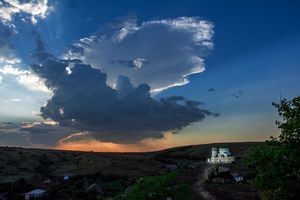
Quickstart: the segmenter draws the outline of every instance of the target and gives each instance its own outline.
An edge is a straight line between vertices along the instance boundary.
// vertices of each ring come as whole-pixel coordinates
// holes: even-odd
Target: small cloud
[[[51,91],[47,88],[42,80],[36,75],[31,72],[31,71],[18,68],[19,67],[14,67],[11,65],[4,65],[4,67],[0,67],[0,75],[5,76],[11,76],[15,77],[16,81],[23,86],[30,90],[34,91],[38,91],[43,92],[49,94],[51,94]]]
[[[21,63],[21,60],[19,58],[13,57],[5,57],[2,55],[0,55],[0,64],[17,64]]]
[[[211,92],[215,91],[215,88],[209,88],[208,91]]]
[[[40,111],[36,111],[32,110],[31,113],[32,115],[36,116],[41,114]]]
[[[238,91],[238,92],[231,94],[234,96],[232,97],[239,98],[245,94],[241,91]]]
[[[119,64],[119,65],[135,69],[139,69],[143,66],[149,62],[145,60],[147,59],[141,58],[135,58],[137,59],[129,60],[114,60],[109,63],[114,64]]]
[[[12,102],[21,102],[23,100],[18,98],[14,98],[9,100]]]

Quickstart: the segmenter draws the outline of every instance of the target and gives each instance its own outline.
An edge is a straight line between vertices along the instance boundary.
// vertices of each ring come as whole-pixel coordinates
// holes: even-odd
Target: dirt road
[[[213,167],[210,165],[206,165],[204,169],[203,168],[199,174],[198,179],[194,186],[195,190],[202,199],[207,200],[217,200],[217,198],[208,192],[203,186],[204,182],[206,179],[207,174],[206,173]]]

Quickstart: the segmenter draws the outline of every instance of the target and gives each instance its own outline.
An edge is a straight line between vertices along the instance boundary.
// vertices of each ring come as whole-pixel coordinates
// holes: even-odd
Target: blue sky
[[[300,51],[300,3],[296,1],[161,1],[146,0],[142,1],[127,0],[123,1],[72,0],[62,1],[42,1],[41,5],[28,2],[34,11],[36,4],[45,8],[45,12],[31,12],[20,7],[22,2],[15,6],[4,1],[0,5],[0,28],[11,33],[0,48],[3,59],[20,59],[19,63],[9,64],[0,61],[0,89],[1,95],[0,122],[24,123],[22,125],[4,126],[0,138],[4,138],[0,144],[62,148],[73,148],[75,141],[83,145],[75,147],[85,149],[84,144],[93,141],[96,149],[101,151],[101,145],[105,146],[104,142],[121,143],[131,143],[134,148],[122,147],[123,149],[140,150],[145,141],[149,147],[144,150],[156,149],[152,143],[161,144],[156,148],[198,143],[233,141],[263,140],[279,133],[273,122],[278,119],[277,114],[270,102],[279,101],[281,96],[289,99],[299,95],[300,83],[299,75]],[[113,88],[118,75],[126,75],[136,89],[139,84],[146,83],[151,87],[151,98],[159,103],[161,98],[180,96],[203,103],[200,107],[212,113],[220,113],[218,117],[210,115],[187,121],[187,125],[179,126],[182,134],[170,135],[166,132],[179,127],[174,125],[167,130],[157,127],[162,134],[150,132],[134,133],[130,141],[122,141],[118,127],[109,127],[113,132],[108,136],[98,129],[98,133],[88,133],[89,129],[75,127],[44,113],[49,121],[53,120],[61,124],[54,129],[58,130],[54,135],[52,129],[43,124],[33,125],[38,121],[44,121],[39,115],[41,107],[52,97],[51,88],[56,86],[43,85],[45,81],[54,81],[45,74],[40,74],[30,65],[34,64],[33,53],[35,52],[36,40],[33,36],[33,32],[38,33],[47,52],[58,58],[65,59],[76,58],[107,75],[106,83]],[[55,136],[53,144],[34,142],[40,136],[23,127],[32,127],[45,132],[50,132],[47,137]],[[126,27],[125,40],[118,32],[119,42],[113,41],[114,34]],[[8,13],[11,18],[7,18],[7,7],[19,6],[18,13]],[[113,39],[100,39],[104,35]],[[181,54],[181,49],[190,48]],[[19,139],[15,139],[17,133],[21,135]],[[66,138],[71,140],[62,144]],[[137,69],[127,69],[133,66]],[[126,130],[123,134],[130,134]],[[13,131],[14,137],[10,137]],[[22,140],[31,141],[27,143]]]

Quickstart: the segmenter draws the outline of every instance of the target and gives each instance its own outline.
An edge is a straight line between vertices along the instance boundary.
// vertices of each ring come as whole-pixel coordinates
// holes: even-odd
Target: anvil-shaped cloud
[[[140,84],[134,87],[129,78],[123,75],[119,75],[114,87],[107,85],[107,75],[99,69],[94,68],[87,64],[82,64],[80,60],[64,60],[55,58],[54,56],[45,52],[39,37],[37,37],[38,45],[37,52],[35,53],[38,63],[31,66],[34,73],[44,80],[46,85],[53,93],[52,98],[48,100],[46,105],[41,108],[41,116],[45,118],[49,118],[59,123],[60,126],[68,127],[76,129],[80,131],[88,131],[95,138],[104,141],[109,141],[127,143],[136,142],[146,138],[161,138],[164,131],[177,131],[193,122],[200,121],[208,115],[216,115],[207,110],[201,109],[198,102],[187,100],[180,96],[167,98],[159,100],[153,99],[150,94],[150,86],[147,84]]]
[[[97,69],[100,69],[107,74],[107,84],[113,87],[119,75],[127,76],[135,87],[143,83],[148,84],[151,88],[151,92],[158,92],[171,87],[183,85],[189,82],[187,78],[189,75],[202,72],[205,70],[204,58],[208,51],[213,48],[212,38],[213,36],[213,25],[211,22],[194,17],[181,17],[174,19],[168,19],[147,21],[138,25],[135,18],[128,17],[118,22],[109,24],[105,26],[97,33],[88,38],[83,38],[78,42],[73,45],[64,57],[71,59],[79,59]]]

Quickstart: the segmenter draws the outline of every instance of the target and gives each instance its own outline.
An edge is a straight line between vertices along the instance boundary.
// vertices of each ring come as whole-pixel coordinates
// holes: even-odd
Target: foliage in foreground
[[[175,179],[177,175],[178,174],[174,172],[165,175],[159,176],[154,176],[146,177],[144,178],[134,185],[127,191],[124,199],[127,200],[148,200],[153,199],[158,200],[162,199],[165,200],[167,196],[168,197],[172,197],[172,199],[177,200],[183,200],[187,198],[188,188],[186,184],[182,182],[176,183]]]
[[[282,118],[282,121],[275,121],[281,131],[281,133],[278,138],[271,137],[271,140],[267,141],[264,145],[257,146],[249,151],[245,159],[247,165],[255,168],[257,172],[254,182],[256,186],[260,191],[260,195],[263,200],[275,200],[300,199],[300,96],[288,101],[284,98],[279,104],[273,103],[273,104],[278,110],[279,114]]]

